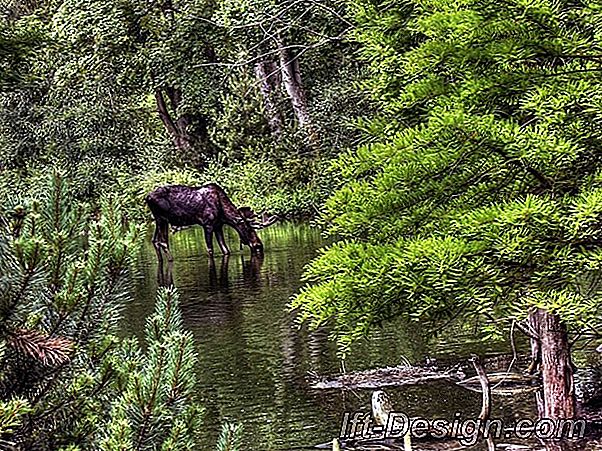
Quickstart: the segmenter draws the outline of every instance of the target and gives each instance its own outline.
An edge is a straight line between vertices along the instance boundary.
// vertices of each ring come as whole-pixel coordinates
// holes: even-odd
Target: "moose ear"
[[[247,219],[251,219],[255,217],[256,216],[252,209],[250,207],[244,206],[246,207],[241,207],[238,209],[242,216]]]

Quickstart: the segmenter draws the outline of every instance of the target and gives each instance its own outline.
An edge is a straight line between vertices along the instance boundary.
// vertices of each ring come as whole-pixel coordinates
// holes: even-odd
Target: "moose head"
[[[265,212],[262,215],[261,221],[257,216],[253,210],[249,207],[240,207],[238,210],[241,216],[239,221],[237,230],[241,238],[241,244],[248,245],[253,253],[259,253],[263,252],[263,244],[257,235],[256,230],[262,229],[271,225],[278,220],[278,216],[268,216]]]

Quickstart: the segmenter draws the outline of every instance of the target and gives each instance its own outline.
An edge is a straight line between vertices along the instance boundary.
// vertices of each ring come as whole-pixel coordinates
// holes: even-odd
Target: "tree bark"
[[[291,50],[287,48],[281,37],[277,35],[276,42],[278,49],[279,60],[283,83],[287,93],[291,101],[292,107],[300,127],[305,133],[311,146],[314,147],[319,147],[319,139],[312,122],[309,112],[306,93],[302,81],[298,59]]]
[[[538,337],[537,343],[532,345],[533,358],[539,360],[543,384],[543,392],[538,398],[538,407],[540,418],[556,419],[569,419],[575,417],[575,401],[573,387],[573,372],[570,353],[570,348],[566,326],[557,315],[552,314],[538,308],[530,313],[529,320],[532,328]]]
[[[166,129],[171,136],[176,147],[181,150],[187,151],[192,149],[198,144],[207,141],[208,136],[206,128],[206,121],[203,115],[197,115],[183,114],[178,117],[178,108],[181,102],[181,92],[176,88],[168,87],[155,89],[155,96],[158,113]],[[170,101],[168,106],[165,96]]]
[[[269,61],[263,61],[256,64],[255,69],[255,74],[259,84],[261,93],[263,97],[266,117],[268,124],[273,135],[278,138],[282,135],[283,125],[283,120],[282,115],[277,106],[275,97],[278,89],[281,83],[280,71],[276,63]]]

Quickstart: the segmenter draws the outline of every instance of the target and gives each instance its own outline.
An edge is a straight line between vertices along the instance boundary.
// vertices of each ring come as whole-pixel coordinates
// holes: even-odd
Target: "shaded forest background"
[[[18,194],[36,186],[36,179],[55,166],[70,172],[79,198],[97,198],[107,192],[129,193],[131,203],[140,202],[142,193],[162,182],[198,183],[210,180],[223,184],[234,197],[257,208],[288,215],[314,214],[327,193],[333,190],[326,163],[342,151],[358,143],[361,137],[354,123],[369,107],[368,97],[357,88],[363,72],[361,63],[354,57],[358,46],[348,39],[353,25],[344,2],[194,1],[137,2],[111,1],[11,2],[2,9],[2,99],[0,107],[0,158],[4,188]]]

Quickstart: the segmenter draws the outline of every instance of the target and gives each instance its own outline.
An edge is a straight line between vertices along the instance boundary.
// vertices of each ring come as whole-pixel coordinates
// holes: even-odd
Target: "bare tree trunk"
[[[558,419],[567,419],[575,417],[575,401],[573,387],[573,371],[571,362],[570,349],[566,327],[558,315],[551,314],[542,309],[536,309],[530,313],[529,319],[532,328],[539,338],[537,344],[532,346],[533,357],[539,360],[543,384],[543,394],[538,399],[538,410],[541,418]]]
[[[260,88],[264,101],[264,106],[267,120],[272,133],[277,139],[281,136],[283,128],[283,121],[281,112],[279,110],[275,101],[275,95],[281,82],[280,71],[276,63],[269,61],[264,61],[256,64],[255,69],[255,74],[260,84]]]
[[[181,103],[182,94],[180,89],[169,86],[164,87],[159,87],[155,89],[155,97],[159,116],[177,148],[182,151],[190,151],[203,145],[204,155],[197,155],[201,158],[195,158],[201,165],[205,162],[203,157],[208,157],[213,153],[211,148],[207,126],[208,121],[206,116],[202,114],[190,114],[186,113],[179,116],[178,109]],[[165,0],[158,5],[167,20],[173,25],[175,24],[174,14],[175,10],[172,0]],[[204,50],[205,56],[209,62],[216,62],[216,56],[214,48],[206,43]],[[168,107],[165,96],[167,96],[171,108]],[[151,78],[154,84],[155,78],[152,73]]]
[[[179,89],[168,87],[163,89],[159,88],[155,90],[155,97],[159,116],[178,149],[186,151],[193,149],[196,145],[207,141],[206,119],[202,115],[193,116],[189,114],[183,114],[178,117],[178,108],[181,102],[181,93]],[[166,95],[169,102],[169,107],[166,101]],[[194,126],[194,130],[190,129]]]
[[[276,41],[278,48],[279,61],[284,85],[287,93],[291,101],[292,107],[300,127],[305,133],[312,147],[319,147],[319,139],[312,123],[308,108],[306,92],[303,86],[301,76],[298,58],[293,53],[290,49],[288,49],[280,36],[276,36]]]

